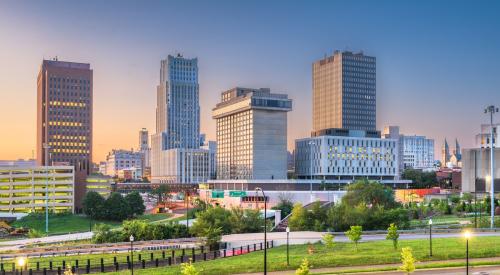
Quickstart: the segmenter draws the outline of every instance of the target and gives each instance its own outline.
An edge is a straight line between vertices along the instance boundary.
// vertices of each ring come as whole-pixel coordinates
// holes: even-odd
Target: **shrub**
[[[182,263],[181,266],[181,274],[184,275],[199,275],[200,273],[194,266],[190,259],[189,263]]]
[[[306,221],[307,219],[307,214],[305,209],[304,209],[302,204],[298,203],[299,204],[295,204],[292,210],[291,216],[289,217],[288,224],[291,230],[298,231],[305,230],[307,227]]]
[[[323,235],[322,240],[323,240],[323,244],[329,249],[332,249],[334,246],[334,236],[332,234],[326,233],[328,234]]]
[[[41,232],[35,229],[29,229],[28,234],[27,233],[28,238],[39,238],[44,236],[44,233]]]
[[[346,232],[345,233],[348,238],[355,244],[356,250],[358,250],[358,243],[362,238],[362,226],[352,226],[349,228],[351,229]]]
[[[305,257],[302,261],[301,265],[299,267],[296,271],[295,274],[298,275],[309,275],[310,273],[309,266],[310,268],[308,260]]]
[[[413,258],[412,249],[409,247],[404,247],[402,250],[401,254],[401,258],[402,264],[399,268],[399,270],[404,272],[407,274],[413,273],[415,269],[415,263],[416,261],[414,257]]]
[[[387,230],[387,234],[386,239],[388,240],[392,240],[394,248],[395,249],[397,249],[398,241],[399,238],[398,227],[393,223],[392,222]]]

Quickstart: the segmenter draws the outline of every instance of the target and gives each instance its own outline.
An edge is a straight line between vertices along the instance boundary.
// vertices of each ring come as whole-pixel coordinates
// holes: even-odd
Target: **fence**
[[[135,269],[133,270],[175,265],[191,261],[196,262],[213,260],[219,258],[233,257],[265,249],[264,248],[264,242],[238,247],[234,247],[230,249],[206,250],[204,246],[197,248],[185,249],[179,250],[161,251],[161,254],[151,252],[149,253],[127,253],[126,260],[120,262],[116,255],[111,263],[102,258],[87,259],[82,261],[78,260],[66,261],[64,260],[56,262],[51,260],[42,262],[30,262],[29,266],[21,267],[17,266],[14,262],[8,264],[0,263],[0,275],[18,275],[22,274],[31,275],[53,275],[55,274],[62,275],[69,265],[73,273],[84,274],[110,272],[128,269]],[[275,247],[273,241],[267,241],[267,248]]]

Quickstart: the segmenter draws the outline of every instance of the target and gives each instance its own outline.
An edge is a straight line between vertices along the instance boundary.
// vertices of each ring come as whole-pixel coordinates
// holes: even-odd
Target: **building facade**
[[[139,132],[139,145],[138,150],[142,155],[142,169],[149,168],[151,167],[151,160],[150,162],[151,154],[151,150],[149,142],[149,133],[147,129],[146,128],[142,128]]]
[[[467,193],[473,192],[484,193],[490,192],[491,188],[490,165],[490,160],[491,148],[476,148],[472,149],[464,149],[462,152],[462,192]],[[500,189],[500,148],[494,148],[494,178],[495,190],[497,193]]]
[[[359,53],[354,53],[346,51],[336,51],[333,55],[314,62],[313,67],[313,131],[334,128],[341,128],[357,130],[376,130],[376,58]]]
[[[482,124],[481,127],[481,133],[477,134],[475,138],[476,148],[490,148],[491,146],[491,128],[490,124]],[[497,146],[496,145],[495,142],[497,135],[497,128],[498,128],[500,124],[494,124],[493,127],[493,145]]]
[[[142,161],[143,155],[139,152],[130,151],[126,150],[113,150],[109,152],[106,158],[106,175],[113,177],[118,175],[119,170],[134,168],[142,170]]]
[[[403,165],[404,169],[430,169],[434,168],[435,161],[434,154],[434,139],[429,139],[424,136],[419,136],[415,135],[411,136],[403,135],[399,138],[401,138],[401,142],[403,149]]]
[[[355,130],[349,130],[347,134],[341,135],[336,132],[329,134],[322,131],[315,136],[296,140],[295,147],[295,171],[298,178],[352,180],[363,178],[375,180],[397,180],[399,175],[398,152],[398,140],[394,139],[381,139],[379,133],[376,137],[376,132],[372,132]]]
[[[208,141],[204,143],[202,147],[201,145],[201,149],[207,150],[209,155],[210,169],[210,179],[216,179],[217,171],[217,160],[216,156],[217,148],[217,143],[214,141]]]
[[[287,112],[292,110],[292,100],[287,95],[271,93],[269,88],[253,89],[236,87],[221,94],[221,101],[213,110],[213,117],[216,121],[217,151],[217,179],[287,179]]]
[[[151,153],[151,183],[190,184],[204,182],[210,178],[209,150],[200,149],[200,114],[199,99],[198,66],[197,58],[190,59],[177,55],[176,57],[169,55],[167,59],[161,61],[160,76],[160,83],[157,88],[156,127],[156,133],[152,136]]]
[[[38,165],[47,165],[58,164],[71,165],[75,167],[75,179],[76,204],[79,208],[85,192],[85,178],[90,174],[92,167],[92,142],[93,136],[92,132],[93,108],[93,71],[88,63],[79,63],[62,61],[54,60],[43,60],[37,77],[37,142],[36,149]]]
[[[65,212],[69,212],[73,213],[75,210],[75,175],[73,166],[0,166],[0,217],[21,217],[27,215],[32,212],[45,212],[47,201],[46,199],[48,194],[48,210],[56,213]]]

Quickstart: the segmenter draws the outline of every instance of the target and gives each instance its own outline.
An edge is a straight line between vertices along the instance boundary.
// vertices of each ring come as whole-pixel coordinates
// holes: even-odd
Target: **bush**
[[[310,267],[308,260],[305,257],[302,261],[302,262],[298,269],[297,269],[295,274],[298,275],[309,275],[310,273],[309,267]]]
[[[307,215],[306,211],[303,207],[302,204],[298,203],[299,204],[295,204],[292,210],[291,215],[288,220],[288,224],[291,230],[295,231],[299,231],[304,230],[307,228]]]
[[[44,236],[45,234],[35,229],[29,229],[28,234],[27,233],[28,238],[39,238]]]
[[[401,256],[402,265],[398,269],[408,274],[412,273],[415,269],[415,265],[416,259],[413,257],[412,250],[410,247],[406,247],[402,249]]]
[[[392,223],[387,230],[387,234],[386,239],[388,240],[392,240],[394,248],[395,249],[397,249],[398,241],[399,237],[398,228],[394,223]]]
[[[292,211],[293,207],[294,207],[293,202],[287,199],[281,198],[283,199],[280,199],[279,203],[270,209],[277,210],[281,210],[281,214],[282,218],[284,218],[289,215]]]
[[[329,249],[332,249],[334,246],[334,236],[332,234],[326,233],[328,234],[323,235],[322,240],[323,240],[323,244]]]
[[[357,244],[362,238],[362,226],[352,226],[349,228],[351,229],[344,233],[355,245],[357,251],[358,249]]]

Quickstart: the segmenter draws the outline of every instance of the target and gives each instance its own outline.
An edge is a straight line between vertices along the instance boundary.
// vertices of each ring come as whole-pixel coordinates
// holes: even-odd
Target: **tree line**
[[[112,192],[107,199],[95,191],[87,192],[83,200],[83,212],[92,219],[100,220],[121,221],[135,217],[143,214],[145,210],[144,201],[138,192],[132,192],[123,197],[120,193]]]

